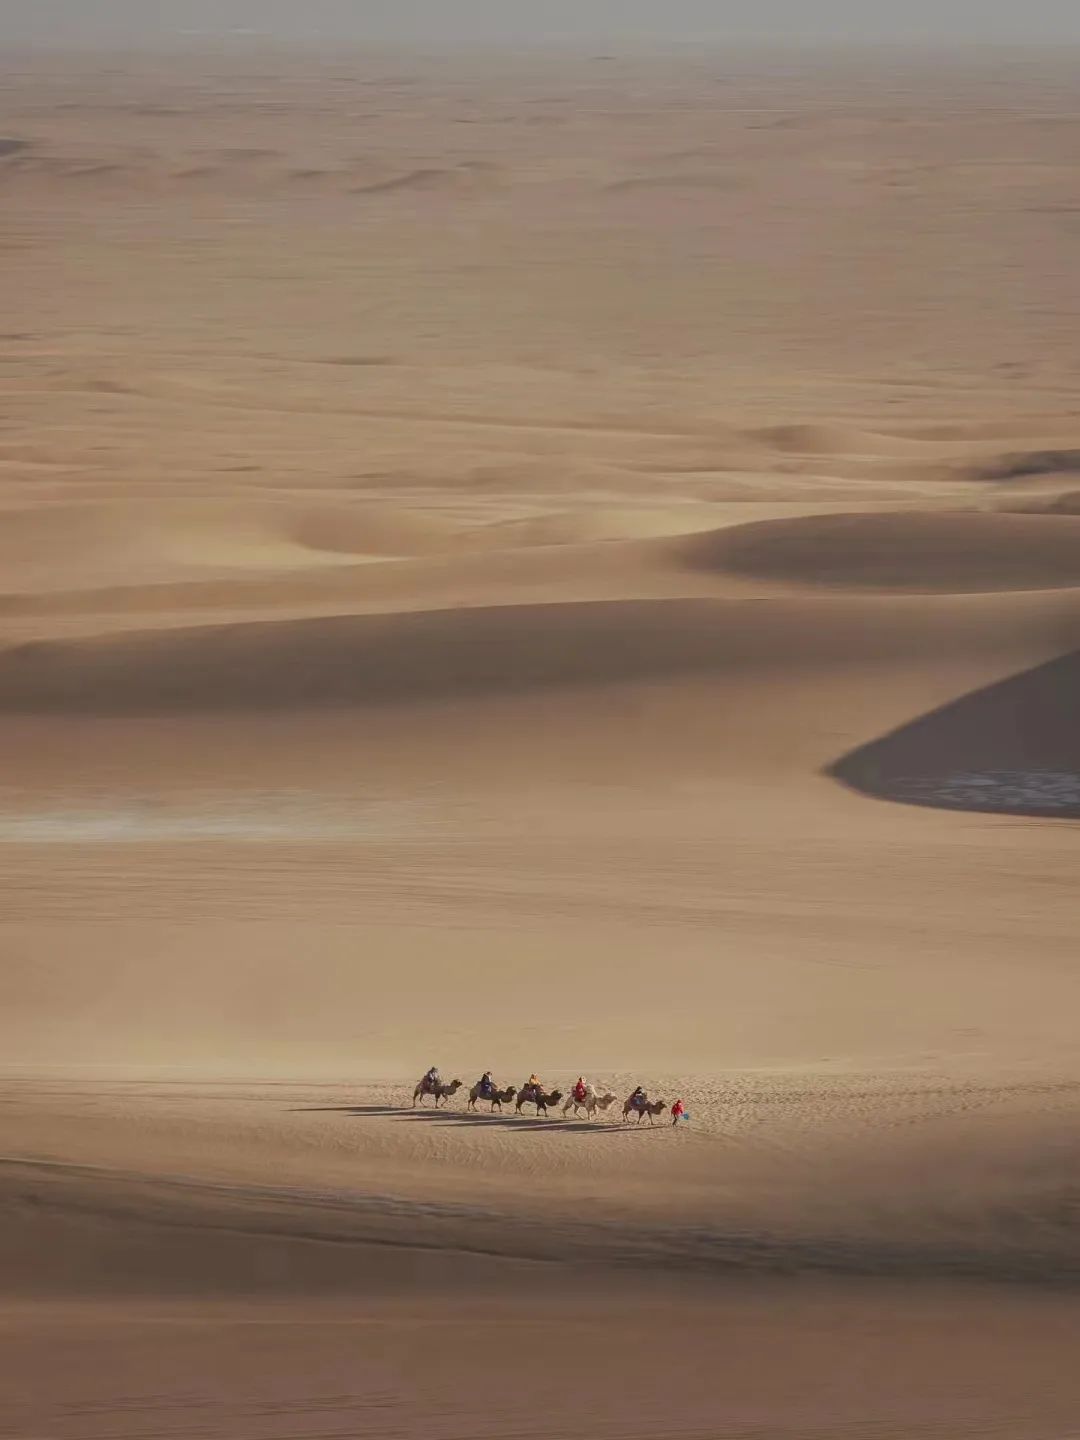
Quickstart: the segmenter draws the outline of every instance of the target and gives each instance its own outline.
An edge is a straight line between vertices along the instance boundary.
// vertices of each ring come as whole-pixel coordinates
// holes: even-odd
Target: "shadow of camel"
[[[1074,652],[967,695],[845,755],[826,769],[825,773],[861,794],[905,804],[983,813],[1080,819],[1080,650]]]
[[[346,1105],[326,1107],[291,1107],[288,1113],[340,1113],[359,1118],[374,1116],[385,1116],[420,1122],[507,1127],[532,1130],[554,1128],[567,1133],[631,1133],[641,1130],[660,1129],[659,1125],[649,1126],[627,1125],[617,1122],[564,1120],[553,1116],[546,1119],[526,1115],[478,1113],[441,1107],[438,1111],[430,1107],[424,1109],[407,1106],[363,1105]]]
[[[583,1133],[616,1130],[622,1130],[622,1126],[582,1121],[565,1121],[552,1116],[545,1119],[522,1114],[491,1115],[484,1113],[479,1114],[463,1111],[439,1110],[437,1117],[435,1112],[426,1113],[416,1112],[402,1114],[401,1118],[439,1123],[490,1126],[534,1131],[540,1129],[556,1129],[565,1133]]]
[[[365,1114],[372,1115],[391,1115],[400,1114],[411,1109],[410,1103],[406,1101],[398,1105],[347,1105],[312,1107],[291,1107],[287,1113],[345,1113],[357,1115]],[[429,1114],[435,1114],[434,1105],[424,1107]],[[442,1114],[442,1106],[438,1112]]]

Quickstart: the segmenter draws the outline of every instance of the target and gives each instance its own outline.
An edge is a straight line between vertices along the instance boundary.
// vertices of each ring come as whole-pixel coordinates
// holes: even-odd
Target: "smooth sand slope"
[[[1074,58],[958,59],[457,60],[272,55],[243,48],[212,58],[28,58],[7,64],[0,158],[5,289],[0,447],[0,944],[0,1437],[599,1437],[990,1436],[1059,1440],[1075,1422],[1079,1068],[1075,822],[1080,813],[1080,561]],[[688,1127],[596,1121],[410,1110],[411,1083],[432,1061],[470,1085],[486,1067],[515,1086],[533,1069],[564,1092],[576,1076],[688,1103]]]

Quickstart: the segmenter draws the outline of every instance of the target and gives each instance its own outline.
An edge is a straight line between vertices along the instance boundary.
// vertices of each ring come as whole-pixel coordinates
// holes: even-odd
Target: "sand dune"
[[[977,478],[1000,482],[1041,480],[1045,483],[1064,476],[1075,476],[1080,470],[1080,449],[1063,448],[1008,453],[985,461],[975,467]]]
[[[988,1093],[977,1083],[903,1087],[884,1077],[870,1083],[854,1105],[842,1080],[817,1085],[814,1148],[791,1155],[759,1145],[753,1123],[772,1105],[806,1103],[782,1078],[763,1076],[735,1088],[722,1129],[708,1121],[683,1145],[671,1134],[626,1129],[619,1124],[410,1112],[396,1087],[377,1082],[360,1087],[245,1084],[90,1088],[82,1138],[68,1142],[106,1165],[5,1161],[0,1168],[0,1202],[12,1227],[3,1237],[5,1268],[17,1293],[71,1293],[70,1263],[85,1267],[78,1286],[120,1295],[138,1293],[149,1279],[158,1293],[175,1294],[193,1285],[221,1296],[243,1295],[257,1273],[259,1246],[276,1237],[292,1252],[258,1288],[310,1296],[363,1292],[380,1268],[408,1284],[409,1267],[393,1252],[411,1247],[436,1249],[432,1276],[475,1273],[529,1263],[554,1269],[584,1265],[609,1278],[632,1260],[644,1272],[730,1280],[799,1274],[1065,1281],[1080,1269],[1075,1233],[1058,1208],[1076,1179],[1073,1158],[1039,1169],[1022,1134],[1025,1120],[1046,1137],[1062,1134],[1076,1108],[1076,1087],[1064,1081],[1013,1082]],[[36,1122],[61,1134],[60,1095],[34,1102],[16,1082],[5,1092],[16,1132]],[[199,1178],[155,1174],[149,1162],[184,1149],[183,1096],[204,1168]],[[51,1212],[67,1244],[35,1269],[26,1263],[40,1245],[41,1216],[18,1202],[29,1193]],[[899,1129],[890,1146],[872,1145],[873,1168],[858,1162],[852,1108],[883,1130]],[[1025,1194],[994,1180],[991,1155],[1004,1138],[1014,1146],[1014,1179],[1024,1177]],[[351,1168],[374,1163],[381,1168],[380,1190],[365,1197],[341,1193]],[[950,1111],[958,1102],[988,1107],[982,1137],[960,1136]],[[673,1196],[666,1216],[647,1190],[665,1171]],[[484,1205],[470,1194],[468,1169],[480,1164],[488,1174]],[[215,1101],[231,1124],[232,1156],[207,1111]],[[328,1154],[305,1155],[304,1133],[337,1143]],[[417,1182],[437,1157],[444,1168],[441,1188]],[[739,1186],[706,1200],[721,1167]],[[1036,1112],[1049,1096],[1063,1111],[1049,1126]],[[77,1235],[80,1220],[101,1238],[99,1254]],[[710,1096],[691,1084],[686,1100],[700,1112]],[[984,1194],[956,1179],[974,1172],[985,1178]],[[277,1194],[265,1190],[268,1166],[277,1162]],[[577,1197],[555,1179],[559,1169],[572,1175]],[[936,1172],[914,1181],[913,1163]],[[901,1133],[914,1115],[915,1134]],[[415,1233],[422,1215],[429,1233]]]
[[[100,571],[50,576],[54,588],[13,590],[0,599],[0,611],[35,634],[41,631],[34,618],[62,617],[91,631],[112,616],[111,626],[146,612],[175,625],[211,611],[221,620],[270,613],[278,616],[493,606],[509,604],[749,593],[755,588],[718,573],[690,570],[667,542],[615,540],[613,532],[661,533],[675,527],[675,516],[626,511],[615,515],[539,518],[443,531],[446,553],[409,557],[309,553],[305,559],[289,549],[277,565],[273,546],[265,544],[254,552],[263,564],[210,578],[193,578],[190,567],[165,580],[159,565],[152,579],[113,583]],[[608,538],[584,544],[580,537],[592,534]],[[370,565],[372,558],[395,561],[391,564]]]
[[[825,424],[800,424],[768,427],[752,433],[750,437],[780,451],[798,454],[841,456],[852,454],[891,456],[917,452],[921,448],[917,440],[899,436],[861,430],[855,427],[832,426]]]
[[[352,192],[359,195],[376,195],[403,192],[448,191],[452,193],[475,187],[482,182],[490,183],[491,177],[487,172],[470,166],[460,166],[453,169],[426,167],[355,186]]]
[[[719,678],[738,674],[917,660],[933,646],[934,656],[973,654],[1002,646],[995,610],[908,608],[893,600],[870,609],[866,603],[749,599],[634,601],[512,606],[208,626],[25,644],[0,653],[0,708],[9,712],[52,711],[103,714],[274,708],[442,700],[566,687],[588,687],[698,675]],[[1051,624],[1063,641],[1078,610],[1074,604]]]
[[[133,144],[122,134],[97,146],[82,133],[55,144],[44,137],[8,137],[0,139],[0,187],[37,194],[52,187],[58,194],[72,194],[72,186],[84,189],[127,187],[131,191],[154,190],[163,195],[204,190],[212,195],[227,187],[233,192],[287,194],[295,188],[310,190],[312,181],[321,181],[339,195],[379,196],[402,192],[459,194],[490,189],[499,179],[499,166],[464,155],[454,164],[395,166],[392,159],[378,153],[336,157],[336,164],[297,164],[297,155],[287,146],[224,146],[212,143],[184,143],[191,135],[190,127],[169,144],[167,133]],[[212,136],[195,127],[197,138],[209,142]],[[195,118],[181,109],[175,118]]]
[[[1014,499],[1001,503],[998,508],[1004,511],[1018,514],[1071,515],[1080,514],[1080,490],[1066,490],[1057,494],[1034,496],[1021,499]]]
[[[689,602],[491,608],[403,615],[223,626],[68,642],[42,642],[9,650],[0,662],[0,705],[10,711],[77,710],[103,714],[161,710],[255,708],[438,699],[571,685],[598,685],[746,666],[793,664],[800,651],[790,632],[799,611],[793,606],[744,609]],[[843,660],[855,635],[866,626],[839,618],[816,644],[801,626],[819,659]]]
[[[30,56],[4,63],[4,419],[0,443],[0,803],[0,1271],[0,1435],[76,1440],[142,1436],[535,1436],[607,1440],[717,1436],[1050,1437],[1075,1425],[1077,1010],[1075,832],[1080,811],[1077,304],[1069,237],[1076,141],[1073,59],[947,57],[578,57],[301,56],[235,36],[217,55]],[[690,1106],[684,1128],[408,1109],[414,1076],[433,1061],[469,1083],[488,1065],[514,1085],[535,1068],[564,1091],[577,1074]]]
[[[733,572],[812,584],[864,587],[884,591],[937,591],[949,593],[1059,588],[1080,585],[1080,528],[1071,518],[1013,514],[905,514],[886,515],[834,515],[762,522],[681,541],[680,552],[691,564],[717,566]]]
[[[348,509],[269,506],[243,501],[232,507],[147,505],[131,524],[138,543],[117,526],[98,550],[80,544],[78,560],[65,570],[14,563],[0,611],[35,634],[34,617],[119,617],[153,613],[174,623],[213,611],[222,621],[271,610],[280,616],[651,598],[770,598],[822,588],[953,594],[995,590],[1067,588],[1073,583],[1070,536],[1045,526],[1041,535],[1018,528],[1010,544],[1008,525],[986,526],[978,512],[921,514],[888,506],[856,516],[838,516],[822,501],[746,501],[614,509],[598,506],[483,524],[445,523],[364,503]],[[128,544],[141,544],[144,568],[133,567],[122,584],[112,583]],[[72,517],[60,508],[33,524],[63,530]],[[81,506],[73,512],[76,523],[90,510]],[[395,562],[372,567],[371,559]]]
[[[621,193],[656,190],[696,190],[726,192],[742,190],[746,182],[744,176],[704,171],[696,172],[646,174],[631,176],[610,183],[606,188],[613,193]]]
[[[1080,755],[1074,722],[1080,678],[1080,657],[1074,652],[963,698],[855,751],[832,767],[832,774],[859,790],[895,800],[987,812],[1067,816],[1080,815]]]
[[[96,579],[153,579],[202,571],[287,570],[322,564],[420,554],[447,547],[454,532],[433,519],[376,506],[349,506],[206,499],[37,506],[33,509],[0,511],[0,556],[7,591],[77,589]]]
[[[592,542],[634,540],[660,536],[684,534],[711,528],[717,520],[717,507],[684,504],[668,507],[656,505],[646,508],[582,507],[515,520],[503,521],[486,527],[469,538],[475,545],[489,542],[497,548],[580,545]]]

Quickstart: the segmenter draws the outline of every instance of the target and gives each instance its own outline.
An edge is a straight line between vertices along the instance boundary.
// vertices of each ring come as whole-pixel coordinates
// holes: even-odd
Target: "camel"
[[[616,1096],[610,1092],[601,1095],[597,1093],[593,1086],[587,1085],[585,1091],[585,1098],[579,1102],[574,1096],[572,1091],[563,1106],[563,1114],[567,1115],[572,1109],[576,1117],[583,1109],[590,1119],[596,1118],[597,1113],[606,1111],[616,1100]]]
[[[447,1084],[440,1083],[432,1088],[425,1085],[424,1081],[419,1082],[415,1088],[412,1102],[414,1106],[418,1103],[422,1103],[424,1097],[429,1094],[435,1095],[435,1109],[439,1106],[441,1100],[445,1100],[454,1095],[462,1086],[463,1082],[459,1079],[454,1079],[451,1083]]]
[[[482,1094],[479,1081],[470,1090],[467,1109],[475,1111],[478,1098],[483,1098],[491,1101],[491,1114],[498,1108],[501,1112],[502,1105],[514,1099],[517,1094],[515,1087],[509,1086],[502,1090],[494,1089],[487,1095]]]
[[[537,1116],[543,1115],[547,1116],[549,1106],[554,1108],[563,1097],[563,1092],[555,1090],[547,1094],[537,1087],[525,1085],[518,1095],[515,1107],[516,1114],[521,1114],[523,1103],[532,1103],[536,1106]]]
[[[666,1108],[666,1102],[662,1100],[651,1102],[646,1101],[641,1104],[635,1104],[628,1098],[623,1107],[623,1121],[627,1120],[630,1114],[636,1114],[639,1125],[643,1114],[649,1113],[650,1124],[655,1124],[655,1117],[663,1112]]]

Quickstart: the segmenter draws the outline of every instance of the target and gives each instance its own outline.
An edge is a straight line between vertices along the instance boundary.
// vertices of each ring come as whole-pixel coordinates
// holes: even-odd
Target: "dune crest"
[[[1068,588],[1080,585],[1080,525],[1070,515],[1031,515],[992,513],[904,513],[890,514],[838,514],[759,522],[679,542],[678,553],[689,564],[796,583],[904,592],[961,593]]]
[[[997,610],[906,608],[883,599],[870,611],[867,601],[752,599],[678,599],[498,606],[199,626],[30,643],[0,651],[0,711],[14,713],[143,714],[423,702],[703,677],[759,676],[801,668],[917,661],[933,639],[937,656],[992,650],[1001,643]],[[1079,600],[1048,622],[1050,633],[1064,633],[1080,611]]]
[[[306,504],[302,501],[270,502],[244,498],[228,499],[205,498],[57,504],[4,512],[0,540],[5,589],[37,591],[75,589],[93,579],[160,579],[207,571],[288,571],[367,558],[382,559],[436,552],[453,544],[454,529],[431,518],[381,505]]]

